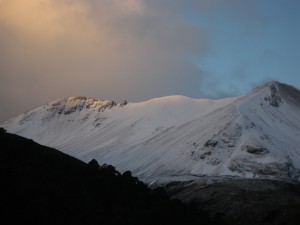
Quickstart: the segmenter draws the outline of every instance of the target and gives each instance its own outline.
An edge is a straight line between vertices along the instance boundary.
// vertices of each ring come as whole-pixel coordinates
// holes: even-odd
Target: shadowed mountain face
[[[60,224],[91,225],[95,224],[116,225],[128,224],[133,225],[144,224],[148,225],[157,224],[214,224],[205,212],[199,210],[194,207],[185,205],[179,201],[171,200],[161,188],[151,190],[136,178],[128,171],[120,175],[112,166],[99,166],[95,160],[88,165],[56,150],[40,145],[32,141],[0,130],[0,167],[1,183],[0,190],[1,224]]]
[[[165,225],[172,224],[198,224],[233,224],[237,225],[254,224],[261,225],[268,224],[277,225],[281,224],[294,225],[298,224],[300,212],[300,188],[298,183],[271,180],[253,179],[238,179],[215,177],[202,177],[191,180],[170,182],[164,185],[165,190],[174,198],[178,198],[188,203],[193,202],[193,205],[185,205],[177,200],[170,200],[163,188],[155,188],[151,190],[136,178],[128,171],[122,174],[116,171],[114,167],[105,165],[100,167],[94,159],[88,165],[59,151],[37,144],[31,140],[26,139],[19,136],[6,133],[0,130],[0,171],[1,179],[0,194],[1,220],[8,224],[79,224],[92,224],[117,225],[128,224],[133,225],[143,224],[147,225],[158,224]],[[204,211],[197,209],[197,207],[208,211],[211,217]]]
[[[276,82],[271,82],[256,88],[248,94],[235,98],[217,100],[193,99],[181,96],[170,96],[139,103],[129,103],[125,101],[118,104],[112,101],[90,99],[83,97],[74,97],[58,100],[25,113],[1,125],[10,132],[33,139],[39,143],[56,148],[61,151],[87,162],[94,158],[102,164],[106,163],[115,165],[118,170],[122,171],[131,170],[133,174],[149,183],[173,177],[183,177],[187,175],[230,176],[253,178],[289,179],[298,180],[300,176],[300,91],[294,87]]]
[[[280,95],[282,95],[286,101],[293,105],[297,108],[299,109],[300,107],[300,91],[298,89],[285,84],[278,83],[277,85],[279,88]]]
[[[201,206],[211,214],[221,218],[229,224],[233,225],[237,225],[241,224],[246,225],[262,225],[266,224],[279,225],[284,224],[295,225],[299,224],[300,218],[300,184],[296,183],[272,180],[256,179],[234,179],[230,178],[222,179],[215,177],[207,178],[203,177],[198,179],[181,182],[177,181],[166,184],[165,189],[175,197],[187,202],[193,202]]]

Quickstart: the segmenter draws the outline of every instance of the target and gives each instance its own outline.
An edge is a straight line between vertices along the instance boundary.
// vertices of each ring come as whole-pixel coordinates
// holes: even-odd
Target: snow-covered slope
[[[193,99],[181,96],[171,96],[153,99],[139,103],[129,103],[125,101],[118,104],[112,101],[105,101],[82,97],[74,97],[58,100],[25,113],[1,125],[10,132],[30,138],[42,144],[53,147],[87,162],[94,158],[101,164],[105,163],[114,165],[121,171],[130,170],[142,179],[148,181],[153,179],[192,175],[209,175],[213,176],[226,175],[250,177],[286,178],[299,179],[300,173],[300,91],[293,87],[276,82],[271,82],[255,89],[250,93],[240,97],[219,100]]]

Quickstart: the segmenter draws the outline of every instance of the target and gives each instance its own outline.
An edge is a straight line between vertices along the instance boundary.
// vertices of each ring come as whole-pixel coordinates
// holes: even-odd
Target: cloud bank
[[[14,112],[21,113],[24,108],[29,108],[56,98],[72,95],[85,95],[100,98],[107,98],[119,100],[123,98],[133,101],[137,101],[164,95],[177,94],[187,94],[194,95],[185,90],[195,90],[197,85],[196,81],[201,79],[201,72],[186,58],[191,52],[200,53],[206,50],[206,40],[200,29],[194,27],[170,9],[158,8],[156,4],[148,5],[144,2],[139,0],[91,0],[87,1],[73,0],[1,0],[0,5],[0,47],[1,51],[0,66],[0,101],[5,107],[0,116],[5,117]]]
[[[258,10],[260,1],[218,0],[192,0],[188,1],[178,0],[48,0],[0,0],[0,101],[1,105],[0,122],[32,108],[57,98],[81,95],[104,99],[139,101],[166,95],[180,94],[192,97],[224,97],[241,93],[240,86],[243,82],[253,85],[275,77],[262,67],[267,64],[272,67],[278,54],[273,47],[281,45],[281,39],[273,43],[269,41],[269,37],[277,37],[271,32],[266,34],[266,28],[273,21],[269,21],[270,17],[261,16]],[[258,74],[254,82],[248,73]],[[277,18],[290,18],[287,16],[278,16],[269,12]],[[259,73],[250,68],[257,68],[263,72]],[[286,68],[293,68],[287,64]],[[269,9],[268,5],[262,7]],[[275,67],[274,71],[280,71]],[[291,3],[291,8],[295,8]],[[281,9],[280,5],[276,8]]]

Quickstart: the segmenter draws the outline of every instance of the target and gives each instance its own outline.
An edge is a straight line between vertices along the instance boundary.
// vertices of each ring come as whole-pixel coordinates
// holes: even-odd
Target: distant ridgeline
[[[131,175],[131,171],[127,171],[122,174],[115,170],[114,166],[106,165],[100,166],[95,159],[86,164],[54,149],[40,145],[32,141],[16,135],[6,133],[4,129],[0,127],[0,166],[1,176],[0,205],[2,209],[0,214],[2,222],[7,220],[7,224],[16,224],[20,222],[27,224],[103,224],[112,225],[131,224],[129,225],[140,224],[146,225],[161,224],[215,224],[204,211],[198,210],[194,205],[186,205],[178,200],[171,200],[162,188],[150,189],[143,183]]]

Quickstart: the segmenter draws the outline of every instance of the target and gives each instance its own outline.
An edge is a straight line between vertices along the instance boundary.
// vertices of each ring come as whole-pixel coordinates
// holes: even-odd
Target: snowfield
[[[113,101],[103,100],[81,97],[73,97],[57,100],[21,115],[0,125],[10,132],[32,139],[38,143],[56,148],[68,154],[87,162],[94,158],[101,164],[111,164],[121,171],[131,170],[134,174],[144,181],[151,182],[160,179],[189,176],[193,175],[200,176],[234,176],[252,178],[291,179],[298,180],[300,176],[300,91],[294,87],[274,81],[256,88],[248,94],[239,97],[218,100],[198,99],[193,99],[182,96],[170,96],[152,99],[141,103],[128,103],[124,101],[118,104]]]

